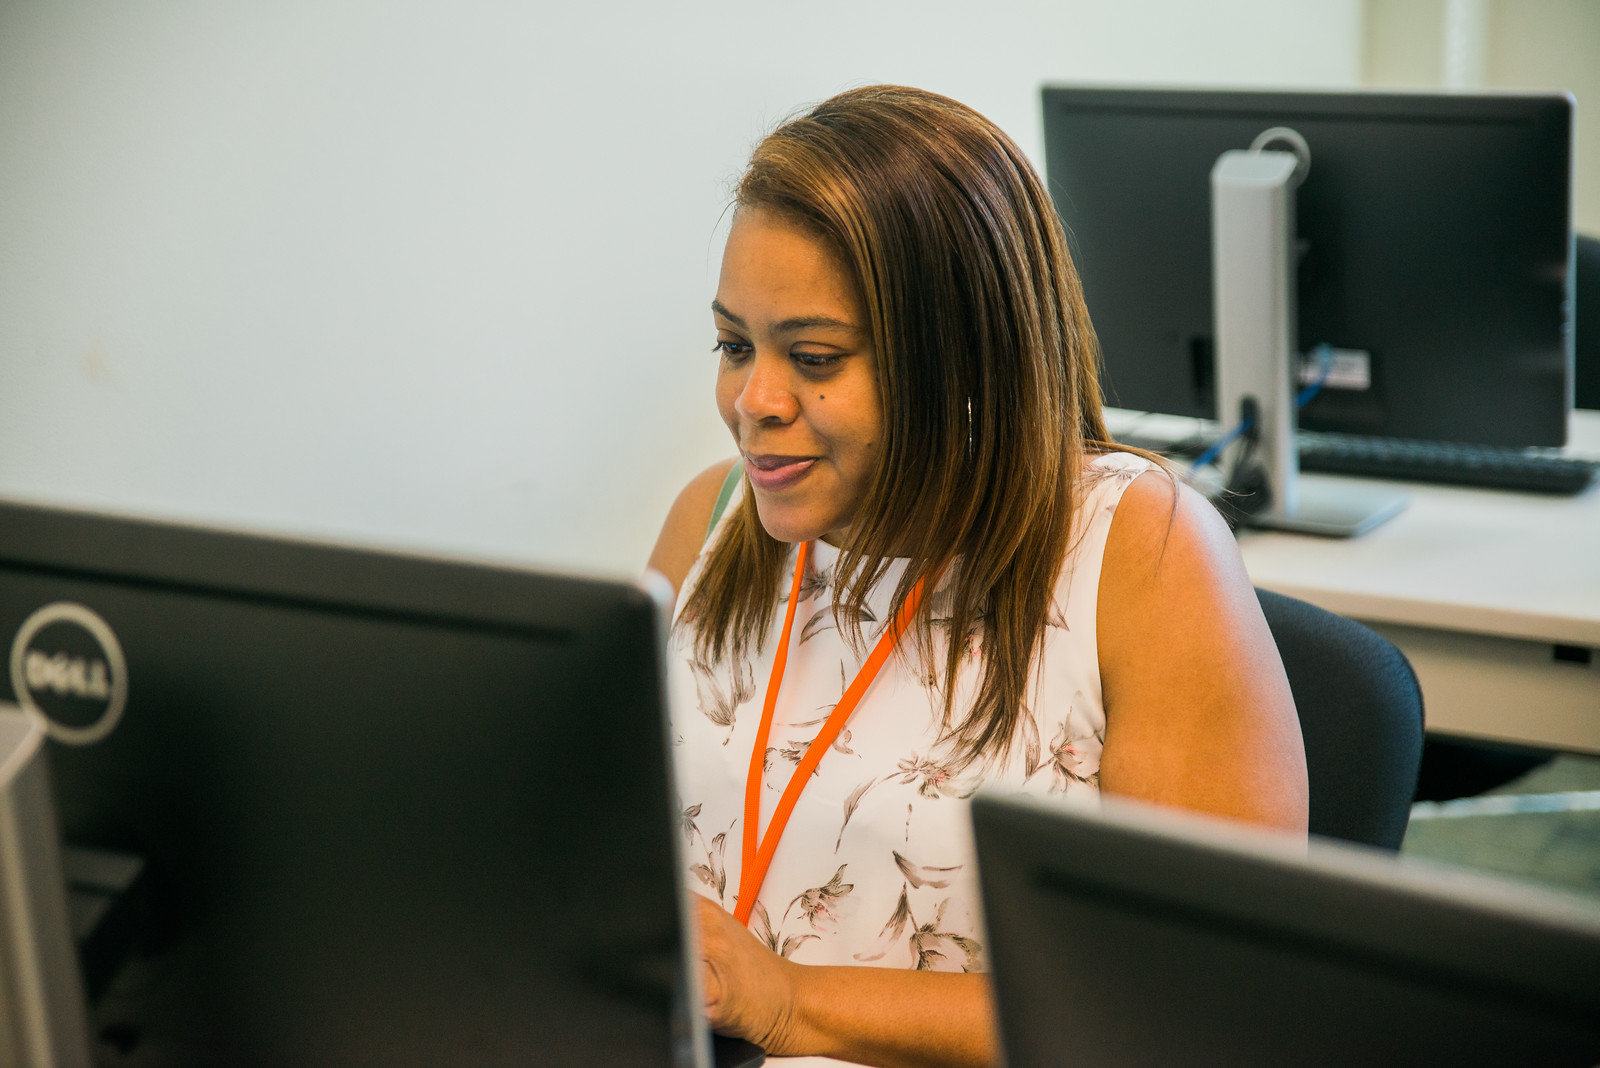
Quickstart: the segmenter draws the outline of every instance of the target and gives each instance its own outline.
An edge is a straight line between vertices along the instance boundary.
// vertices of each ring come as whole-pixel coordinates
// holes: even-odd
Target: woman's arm
[[[1192,490],[1156,473],[1145,473],[1128,486],[1113,519],[1106,547],[1097,603],[1098,650],[1106,724],[1099,783],[1106,792],[1303,832],[1307,824],[1307,778],[1298,720],[1284,669],[1230,532],[1213,507]]]
[[[707,1013],[712,1028],[749,1039],[773,1054],[823,1055],[862,1064],[882,1066],[987,1066],[999,1060],[989,977],[976,973],[941,973],[874,967],[801,965],[787,960],[770,950],[726,911],[697,895]]]
[[[709,521],[723,483],[736,460],[728,459],[713,464],[690,481],[676,499],[663,525],[647,566],[665,576],[676,591],[680,589],[704,542]]]

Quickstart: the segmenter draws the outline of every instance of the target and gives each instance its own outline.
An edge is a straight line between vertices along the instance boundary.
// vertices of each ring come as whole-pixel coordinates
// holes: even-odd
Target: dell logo
[[[104,700],[110,697],[107,664],[101,659],[70,658],[64,653],[58,652],[53,656],[34,650],[26,653],[24,663],[28,690],[35,692],[48,688],[58,694],[67,694]]]
[[[50,736],[66,744],[85,745],[100,741],[114,729],[126,705],[128,689],[125,657],[114,633],[104,619],[86,606],[69,602],[57,602],[38,609],[24,622],[12,644],[9,673],[18,704],[39,720]]]

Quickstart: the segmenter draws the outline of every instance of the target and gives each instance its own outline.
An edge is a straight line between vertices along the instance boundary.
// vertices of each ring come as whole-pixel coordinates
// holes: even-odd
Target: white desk
[[[1400,647],[1412,662],[1422,685],[1429,731],[1600,753],[1600,485],[1572,498],[1410,484],[1410,505],[1402,513],[1360,538],[1338,539],[1260,531],[1242,531],[1239,542],[1249,574],[1256,586],[1291,595],[1369,624]],[[1575,412],[1567,452],[1600,460],[1600,412]],[[1556,659],[1556,645],[1588,650],[1589,665]],[[1151,432],[1149,418],[1137,430]]]

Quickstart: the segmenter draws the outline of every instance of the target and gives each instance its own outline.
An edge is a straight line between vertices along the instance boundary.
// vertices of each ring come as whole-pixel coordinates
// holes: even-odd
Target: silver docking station
[[[1292,130],[1277,128],[1263,132],[1252,149],[1224,152],[1211,171],[1217,417],[1223,433],[1251,417],[1254,454],[1265,482],[1267,502],[1244,519],[1251,526],[1331,536],[1355,536],[1368,530],[1405,508],[1407,495],[1331,480],[1301,483],[1296,446],[1298,376],[1295,275],[1295,190],[1311,163],[1304,140]],[[1287,142],[1295,151],[1265,150],[1265,143]]]

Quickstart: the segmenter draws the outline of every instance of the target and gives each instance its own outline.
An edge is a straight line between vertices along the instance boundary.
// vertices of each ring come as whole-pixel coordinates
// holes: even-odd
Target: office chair
[[[1404,837],[1423,749],[1423,703],[1416,677],[1406,657],[1391,643],[1363,625],[1290,597],[1257,589],[1256,594],[1283,661],[1300,720],[1308,770],[1310,832],[1396,851]]]
[[[1576,256],[1574,289],[1575,408],[1600,409],[1600,238],[1578,235],[1576,239]]]

